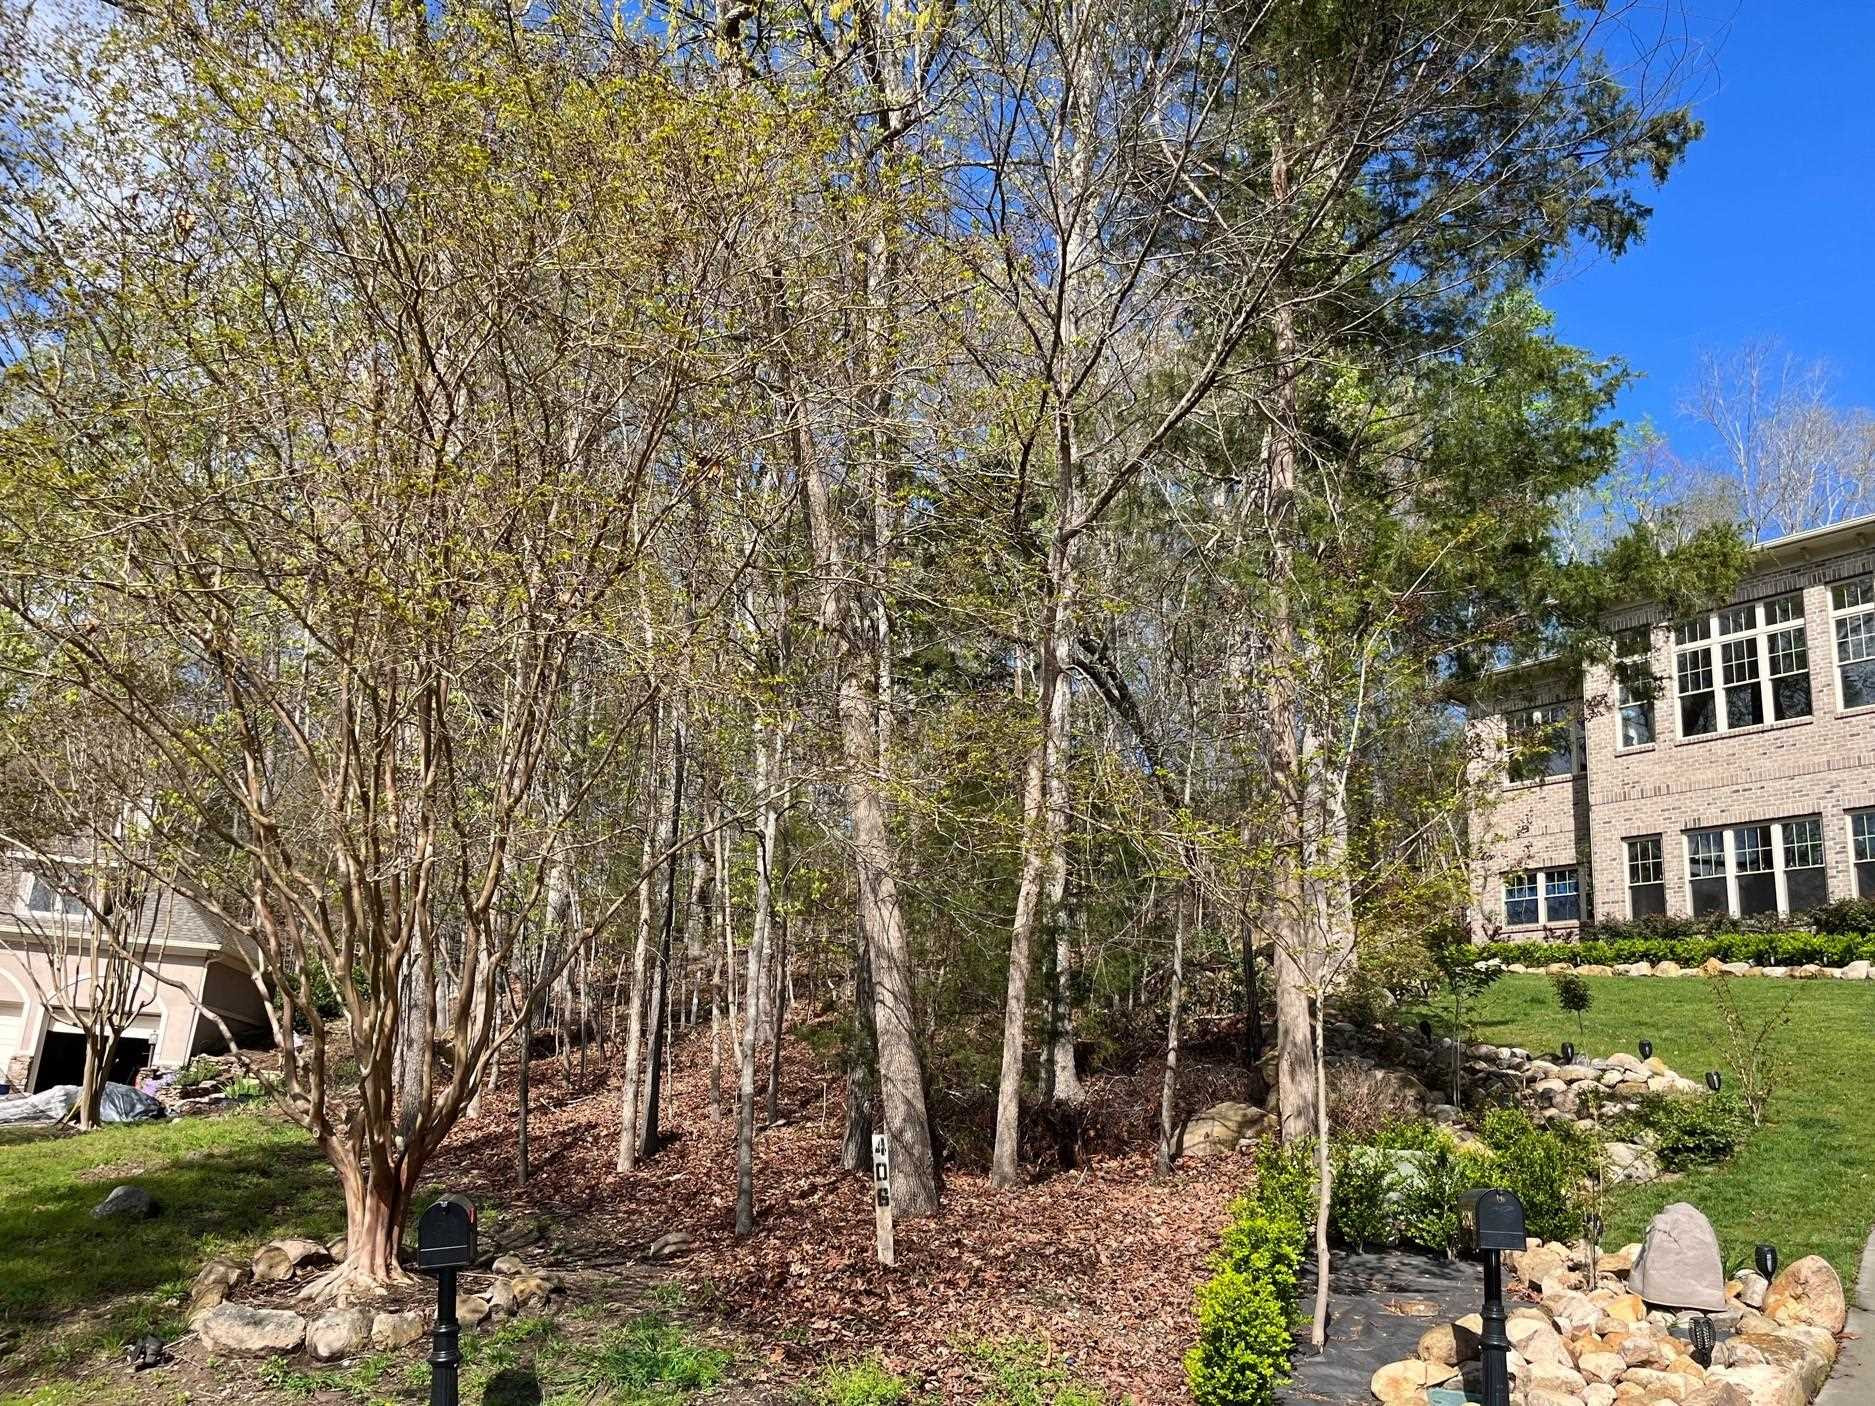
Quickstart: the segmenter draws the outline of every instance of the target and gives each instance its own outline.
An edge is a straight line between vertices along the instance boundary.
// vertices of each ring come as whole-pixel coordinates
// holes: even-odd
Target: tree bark
[[[765,984],[766,953],[773,921],[773,859],[779,828],[779,810],[774,793],[783,764],[779,736],[765,729],[757,743],[756,784],[760,800],[760,817],[758,825],[756,907],[748,957],[747,995],[739,1054],[736,1234],[743,1237],[753,1233],[755,1214],[753,1151],[755,1138],[756,1061],[762,1021],[760,1006]]]
[[[868,955],[863,935],[856,933],[853,968],[854,1028],[848,1042],[845,1093],[845,1126],[842,1151],[842,1167],[850,1172],[869,1168],[871,1162],[872,1103],[874,1091],[871,1075],[876,1059],[876,1042],[873,1035],[873,986]]]
[[[1174,929],[1171,980],[1169,996],[1166,1047],[1160,1109],[1160,1139],[1155,1168],[1161,1174],[1169,1173],[1173,1161],[1175,1129],[1177,1071],[1180,1041],[1180,1016],[1183,991],[1183,975],[1186,938],[1186,904],[1182,894]]]
[[[615,1167],[622,1174],[635,1170],[639,1147],[638,1128],[641,1059],[644,1040],[645,989],[655,900],[650,872],[657,853],[657,837],[661,814],[658,783],[662,707],[653,710],[649,730],[651,740],[647,757],[638,890],[638,919],[633,949],[625,1041],[625,1064],[621,1101],[621,1125]]]
[[[687,757],[685,722],[680,712],[673,722],[671,795],[662,847],[668,856],[661,931],[649,1024],[646,1085],[639,1152],[642,1159],[654,1156],[660,1145],[659,1119],[661,1079],[660,1064],[668,1036],[670,970],[678,901],[679,855],[674,851],[681,824]]]

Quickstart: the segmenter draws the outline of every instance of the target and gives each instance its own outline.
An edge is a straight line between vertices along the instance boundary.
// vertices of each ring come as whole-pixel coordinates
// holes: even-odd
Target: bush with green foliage
[[[1294,1313],[1293,1299],[1280,1298],[1272,1283],[1232,1269],[1221,1269],[1196,1291],[1200,1335],[1185,1357],[1186,1374],[1197,1406],[1263,1406],[1273,1400],[1276,1389],[1288,1380],[1293,1338],[1290,1326]]]
[[[1540,1126],[1521,1108],[1492,1109],[1485,1114],[1479,1134],[1492,1153],[1489,1166],[1491,1184],[1515,1194],[1523,1205],[1528,1233],[1546,1240],[1571,1241],[1581,1236],[1584,1218],[1583,1188],[1600,1158],[1597,1139],[1567,1123]]]
[[[1573,971],[1555,973],[1552,980],[1559,1007],[1565,1012],[1575,1015],[1578,1031],[1578,1039],[1584,1039],[1584,1016],[1593,1004],[1592,990],[1585,979]]]
[[[1671,1172],[1721,1163],[1729,1159],[1749,1136],[1753,1124],[1743,1101],[1731,1092],[1702,1096],[1644,1095],[1634,1100],[1634,1108],[1609,1121],[1607,1132],[1621,1141],[1642,1141],[1650,1145],[1662,1167]]]
[[[1471,960],[1540,967],[1562,961],[1578,966],[1672,961],[1689,968],[1714,957],[1725,963],[1742,962],[1756,966],[1843,966],[1858,960],[1875,961],[1875,936],[1865,930],[1857,933],[1824,933],[1808,930],[1768,933],[1717,933],[1702,935],[1646,934],[1616,936],[1587,936],[1575,941],[1494,942],[1469,948]]]

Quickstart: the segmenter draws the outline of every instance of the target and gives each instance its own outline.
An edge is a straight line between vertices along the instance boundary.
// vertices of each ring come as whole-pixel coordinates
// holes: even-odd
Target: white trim
[[[1682,743],[1814,717],[1816,702],[1805,593],[1800,589],[1780,592],[1671,623],[1668,628],[1668,673],[1670,677],[1675,741]],[[1794,631],[1800,636],[1805,659],[1801,675],[1809,687],[1809,711],[1786,718],[1776,718],[1776,679],[1799,677],[1799,670],[1775,676],[1771,638]],[[1756,723],[1730,724],[1727,691],[1748,685],[1726,683],[1726,647],[1747,643],[1760,716]],[[1694,695],[1711,695],[1715,727],[1692,734],[1685,729],[1681,655],[1702,654],[1709,687],[1693,691]],[[1769,607],[1794,601],[1797,617],[1769,620]],[[1725,622],[1749,612],[1750,625],[1726,630]],[[1697,628],[1698,637],[1681,642],[1680,632]],[[1656,710],[1656,738],[1660,729]]]
[[[1761,829],[1768,832],[1770,869],[1753,869],[1752,874],[1770,872],[1773,877],[1775,912],[1783,917],[1790,914],[1786,857],[1787,826],[1811,823],[1817,827],[1817,841],[1822,861],[1819,866],[1800,866],[1805,870],[1817,867],[1824,876],[1826,901],[1828,897],[1828,856],[1820,814],[1790,816],[1776,820],[1746,820],[1719,826],[1698,826],[1682,830],[1683,874],[1687,887],[1688,915],[1697,915],[1693,892],[1694,882],[1709,882],[1714,875],[1694,876],[1691,867],[1692,838],[1696,835],[1718,835],[1721,839],[1721,856],[1726,887],[1726,915],[1741,918],[1737,837],[1739,831]]]

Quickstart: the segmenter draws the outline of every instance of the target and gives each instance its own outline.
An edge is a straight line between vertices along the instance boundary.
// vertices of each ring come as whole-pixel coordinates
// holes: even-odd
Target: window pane
[[[1614,650],[1618,658],[1629,659],[1646,656],[1651,650],[1650,631],[1645,627],[1637,627],[1630,629],[1616,632],[1613,637]]]
[[[1533,924],[1538,921],[1538,893],[1536,877],[1530,874],[1506,875],[1503,886],[1504,895],[1505,920],[1510,926]]]
[[[1788,871],[1786,877],[1786,887],[1788,910],[1794,914],[1822,906],[1828,901],[1826,871],[1822,866]]]
[[[1840,707],[1853,707],[1875,702],[1875,612],[1863,612],[1837,619],[1835,623],[1836,655],[1840,666],[1841,686]]]
[[[1773,872],[1773,863],[1770,826],[1746,826],[1733,830],[1734,859],[1735,871],[1740,874]]]
[[[59,895],[43,876],[33,873],[28,903],[29,910],[38,913],[51,913],[59,910],[60,903]]]
[[[1832,605],[1837,611],[1875,602],[1875,583],[1868,576],[1836,585],[1832,590]]]
[[[1578,870],[1573,869],[1550,870],[1543,874],[1545,915],[1548,922],[1575,921],[1579,916]]]
[[[1851,816],[1851,827],[1854,859],[1858,862],[1875,862],[1875,813],[1862,813]]]
[[[1737,880],[1740,916],[1777,912],[1776,880],[1772,873],[1741,873]]]
[[[1620,717],[1620,746],[1624,748],[1648,745],[1654,741],[1653,706],[1650,702],[1622,706]]]
[[[1773,701],[1775,718],[1780,721],[1810,716],[1812,712],[1810,677],[1806,672],[1773,679]]]
[[[1683,694],[1702,692],[1711,689],[1713,684],[1710,649],[1697,649],[1680,652],[1676,657],[1676,671],[1679,691]]]
[[[1786,870],[1822,866],[1823,857],[1820,819],[1805,819],[1785,823],[1783,827],[1784,862]]]
[[[1664,915],[1666,911],[1664,883],[1630,885],[1630,917],[1635,918]]]
[[[1756,607],[1748,605],[1721,612],[1719,616],[1719,631],[1721,635],[1733,635],[1752,630],[1756,623]]]
[[[1664,879],[1661,837],[1653,836],[1627,841],[1629,885],[1644,885],[1661,883]]]
[[[1840,672],[1841,684],[1840,706],[1846,708],[1863,706],[1875,702],[1875,658],[1842,665]]]
[[[1862,861],[1855,864],[1857,896],[1864,899],[1875,899],[1875,861]]]
[[[1680,702],[1681,736],[1695,736],[1714,732],[1717,727],[1717,716],[1715,695],[1710,691],[1682,696]]]
[[[1765,603],[1764,608],[1764,619],[1767,626],[1803,619],[1803,602],[1801,593],[1794,593]]]
[[[1674,626],[1674,636],[1676,644],[1687,644],[1707,639],[1710,634],[1710,622],[1704,618],[1683,622]]]
[[[1728,729],[1736,729],[1760,725],[1764,720],[1761,690],[1756,683],[1726,688],[1726,713]]]
[[[1690,885],[1690,893],[1693,916],[1726,913],[1728,906],[1726,881],[1722,878],[1694,879]]]
[[[1712,877],[1723,878],[1725,873],[1725,862],[1722,832],[1715,831],[1694,832],[1688,836],[1689,873],[1694,880]]]

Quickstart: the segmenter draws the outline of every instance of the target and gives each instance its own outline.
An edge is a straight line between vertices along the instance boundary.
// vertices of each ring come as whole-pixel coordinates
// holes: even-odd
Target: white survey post
[[[889,1140],[887,1134],[880,1132],[872,1136],[874,1202],[876,1219],[877,1257],[880,1263],[890,1266],[895,1263],[893,1207],[891,1198]]]

